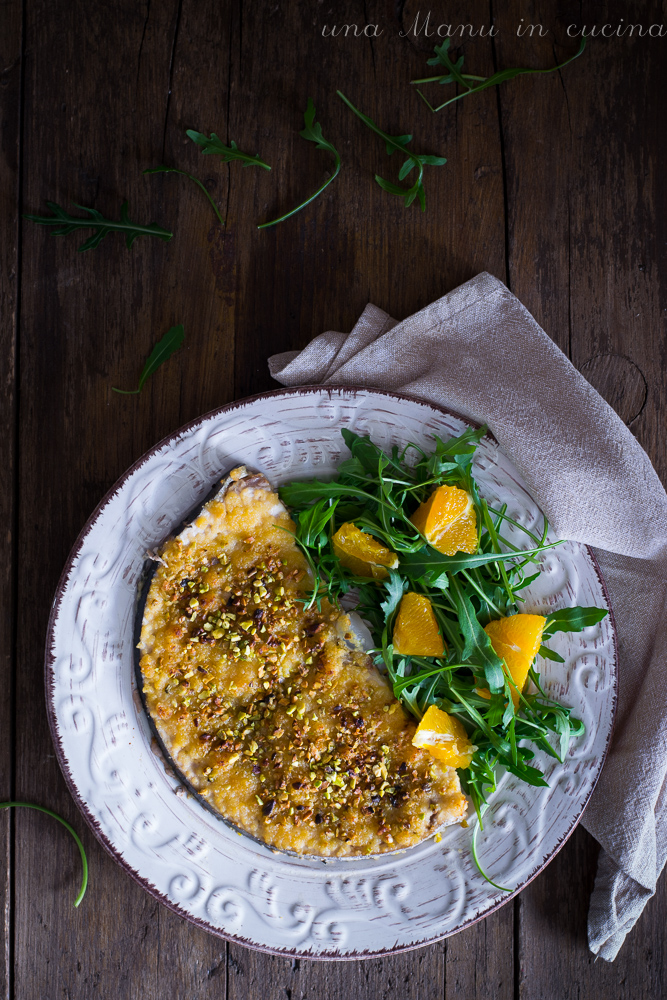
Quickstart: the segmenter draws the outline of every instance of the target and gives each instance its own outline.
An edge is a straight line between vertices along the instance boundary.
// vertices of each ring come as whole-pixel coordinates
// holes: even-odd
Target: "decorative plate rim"
[[[485,919],[512,900],[546,868],[570,837],[579,823],[594,791],[606,760],[615,727],[618,698],[618,641],[614,613],[608,590],[594,552],[590,545],[581,546],[587,551],[608,607],[615,656],[609,730],[591,786],[577,815],[559,839],[548,857],[542,862],[513,890],[480,914],[464,922],[453,931],[433,936],[428,941],[400,944],[386,950],[361,950],[352,952],[322,951],[315,954],[292,947],[278,948],[254,941],[239,934],[226,931],[187,911],[152,884],[149,878],[133,868],[101,828],[98,820],[83,799],[70,770],[57,727],[57,717],[53,698],[55,686],[53,668],[56,658],[53,652],[54,629],[74,564],[87,536],[100,515],[132,475],[164,447],[208,421],[256,402],[277,397],[327,393],[330,397],[337,393],[370,393],[426,406],[441,414],[459,419],[470,426],[480,428],[481,423],[452,409],[415,396],[366,386],[309,384],[295,387],[284,387],[248,396],[213,409],[189,421],[163,437],[139,457],[114,483],[97,504],[78,534],[65,563],[57,585],[48,620],[45,653],[45,695],[47,718],[57,760],[71,796],[96,839],[120,867],[148,893],[169,909],[196,926],[219,938],[271,955],[300,958],[311,961],[354,961],[367,958],[381,958],[426,947],[454,935]],[[488,429],[485,436],[497,444],[497,439]]]

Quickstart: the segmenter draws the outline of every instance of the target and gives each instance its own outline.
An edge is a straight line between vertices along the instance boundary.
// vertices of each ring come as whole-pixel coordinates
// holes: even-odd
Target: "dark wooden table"
[[[664,3],[580,5],[576,2],[431,3],[431,26],[466,23],[486,31],[465,42],[466,70],[483,75],[516,64],[548,68],[576,50],[575,28],[610,25],[570,67],[550,75],[520,78],[431,114],[407,82],[427,73],[426,59],[437,40],[408,32],[419,10],[422,25],[428,8],[416,0],[213,2],[209,0],[5,0],[0,9],[1,371],[1,535],[0,798],[26,799],[56,808],[81,831],[90,857],[91,885],[79,911],[71,907],[79,877],[79,859],[66,831],[43,815],[25,810],[1,813],[3,927],[0,996],[14,1000],[85,998],[310,1000],[348,998],[656,998],[667,995],[664,932],[667,921],[667,886],[664,879],[614,964],[595,963],[586,946],[586,914],[599,848],[580,828],[546,869],[514,902],[458,936],[412,953],[366,962],[326,964],[269,957],[207,935],[170,912],[141,890],[98,845],[69,797],[52,751],[44,706],[42,653],[50,604],[66,554],[94,506],[129,465],[167,432],[222,403],[272,387],[265,360],[270,353],[300,347],[326,328],[347,331],[369,300],[401,319],[484,269],[504,280],[571,359],[622,414],[665,479],[667,255],[666,135],[667,41],[647,29],[667,21]],[[45,200],[92,205],[114,217],[127,197],[132,217],[174,229],[172,242],[141,238],[129,252],[116,234],[89,253],[77,254],[78,236],[54,237],[19,214],[45,211]],[[415,133],[414,149],[448,156],[447,166],[426,168],[426,213],[379,190],[373,172],[396,179],[397,162],[335,95],[338,87],[391,134]],[[259,232],[255,225],[291,207],[321,183],[332,159],[298,137],[308,96],[344,161],[341,175],[309,209],[273,229]],[[186,128],[213,131],[273,164],[271,173],[203,157],[185,135]],[[186,344],[136,396],[118,396],[110,386],[132,387],[155,340],[178,321],[186,325]],[[144,177],[141,170],[164,162],[202,177],[226,220],[220,227],[201,191],[178,175]],[[378,25],[375,35],[323,37],[323,26]],[[517,26],[540,21],[545,33],[517,36]],[[621,36],[616,29],[631,21],[646,29]],[[431,86],[434,98],[452,89]]]

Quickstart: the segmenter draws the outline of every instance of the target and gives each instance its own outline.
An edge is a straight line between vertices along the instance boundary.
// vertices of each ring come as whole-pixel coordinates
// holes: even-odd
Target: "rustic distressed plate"
[[[548,776],[549,788],[533,788],[505,773],[477,842],[481,863],[495,881],[513,890],[501,893],[480,876],[470,856],[471,828],[447,828],[440,843],[430,840],[399,855],[353,860],[306,860],[279,854],[235,832],[185,792],[151,747],[151,732],[134,686],[133,629],[138,586],[147,552],[162,541],[208,492],[215,480],[236,463],[262,470],[275,486],[291,479],[330,475],[346,453],[340,432],[342,426],[370,436],[384,448],[413,441],[428,449],[434,434],[450,437],[468,426],[465,420],[429,404],[370,390],[319,387],[279,391],[229,405],[199,419],[164,440],[140,459],[110,491],[81,533],[63,573],[50,619],[46,655],[47,708],[56,751],[70,790],[99,841],[145,889],[187,919],[217,935],[281,955],[350,960],[414,948],[455,933],[505,903],[544,867],[575,827],[596,782],[610,737],[616,698],[616,651],[612,617],[578,635],[557,635],[551,643],[566,663],[542,662],[542,674],[547,690],[585,721],[587,733],[573,744],[563,764],[538,751],[536,760]],[[604,585],[590,550],[568,541],[543,556],[541,578],[527,590],[527,612],[576,605],[608,606]],[[510,516],[528,527],[540,528],[543,518],[515,469],[490,435],[478,447],[474,473],[486,498],[508,503]]]

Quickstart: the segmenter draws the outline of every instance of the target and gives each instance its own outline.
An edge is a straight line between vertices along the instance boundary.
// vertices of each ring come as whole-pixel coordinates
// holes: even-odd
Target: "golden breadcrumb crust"
[[[311,581],[307,565],[291,534],[295,526],[267,480],[240,467],[189,527],[165,544],[147,597],[139,646],[145,703],[169,754],[186,779],[222,817],[275,848],[316,856],[349,856],[387,852],[417,844],[443,825],[462,820],[467,808],[456,771],[411,745],[415,727],[369,658],[354,642],[348,617],[323,600],[321,610],[303,608]]]

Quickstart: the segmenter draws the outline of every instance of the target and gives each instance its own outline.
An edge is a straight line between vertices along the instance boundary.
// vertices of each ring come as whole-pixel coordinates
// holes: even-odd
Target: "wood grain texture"
[[[0,703],[0,801],[12,799],[14,790],[13,716],[16,571],[16,478],[17,473],[16,430],[19,270],[20,112],[22,53],[22,8],[19,2],[4,5],[2,16],[4,28],[0,32],[0,217],[3,221],[3,233],[0,239],[0,420],[0,433],[3,443],[0,475],[0,689],[3,693]],[[0,997],[9,1000],[12,990],[13,966],[13,920],[11,911],[13,879],[13,840],[14,816],[9,809],[0,812]]]
[[[115,216],[127,196],[133,218],[166,224],[176,232],[171,244],[141,238],[129,253],[115,234],[90,254],[76,254],[77,238],[54,238],[43,229],[26,224],[23,247],[22,388],[20,421],[21,475],[17,712],[17,794],[50,805],[82,829],[54,760],[42,704],[44,630],[54,589],[65,557],[87,515],[115,479],[153,442],[181,423],[231,397],[233,389],[226,353],[234,337],[222,338],[217,319],[221,297],[210,261],[211,241],[217,238],[215,217],[202,193],[183,177],[142,177],[141,170],[179,155],[178,166],[188,167],[197,150],[164,148],[174,104],[168,99],[179,69],[179,30],[188,30],[187,13],[176,2],[124,7],[66,3],[32,5],[28,11],[25,110],[25,155],[33,166],[24,177],[24,208],[29,212],[43,208],[45,199],[93,205]],[[77,912],[71,908],[79,877],[79,860],[69,836],[46,817],[18,814],[15,997],[129,997],[196,996],[203,983],[208,995],[217,981],[207,975],[224,958],[225,946],[164,912],[117,868],[85,830],[94,889]],[[138,396],[118,397],[110,386],[133,386],[152,345],[172,323],[185,322],[187,344]],[[211,23],[188,53],[197,65],[212,44],[217,52],[230,46],[223,22],[217,35]],[[206,276],[186,298],[179,290],[192,285],[192,274]],[[226,73],[208,93],[225,93]],[[53,61],[53,45],[72,56]]]
[[[238,248],[238,267],[243,276],[238,309],[236,394],[241,396],[273,386],[263,361],[267,353],[301,346],[324,329],[349,330],[369,300],[396,317],[407,316],[482,269],[504,276],[504,252],[498,127],[492,98],[483,97],[481,107],[459,112],[453,123],[435,119],[406,82],[425,65],[423,54],[398,33],[403,27],[386,3],[341,3],[332,8],[305,3],[285,5],[279,30],[261,4],[244,7],[239,64],[240,84],[231,109],[230,135],[248,134],[248,123],[263,122],[264,134],[248,147],[258,148],[273,167],[275,178],[258,171],[232,190],[229,224],[245,235]],[[425,170],[427,212],[404,208],[402,200],[382,192],[372,178],[375,173],[395,180],[400,160],[388,157],[383,144],[336,96],[336,87],[391,135],[415,131],[414,149],[447,156],[448,165]],[[313,97],[324,133],[339,148],[345,168],[320,200],[288,222],[269,230],[256,231],[252,224],[275,216],[314,189],[331,166],[324,154],[299,138],[307,96]],[[322,37],[322,28],[346,24],[380,24],[385,31],[380,38]],[[285,59],[281,51],[287,39],[308,46],[308,60]],[[471,241],[472,253],[460,255],[462,233],[484,234]],[[481,18],[486,4],[479,2],[472,5]]]
[[[664,344],[664,315],[660,313],[657,257],[665,243],[664,220],[654,216],[661,185],[655,182],[659,144],[657,121],[660,89],[664,87],[664,63],[652,57],[646,39],[628,38],[622,46],[591,40],[583,56],[561,73],[533,80],[535,113],[527,116],[519,86],[498,89],[508,194],[508,253],[510,286],[557,343],[635,432],[665,480],[665,449],[654,434],[665,405],[664,366],[655,362]],[[667,914],[667,890],[664,879],[613,966],[593,961],[586,944],[586,911],[596,867],[597,844],[581,829],[540,878],[523,892],[517,907],[518,986],[522,1000],[550,997],[550,982],[562,984],[561,996],[651,997],[664,978],[661,940]],[[566,4],[552,21],[556,30],[531,45],[541,58],[528,65],[552,65],[574,49],[567,39],[567,25],[583,23],[578,4]],[[508,31],[501,34],[497,47],[500,66],[526,64],[526,41]],[[516,24],[526,13],[524,4],[513,3],[503,12],[503,19]],[[616,25],[627,15],[627,5],[611,4],[604,19]],[[661,5],[647,5],[641,13],[647,24],[661,20]],[[646,949],[644,961],[635,950],[640,939]],[[634,87],[627,88],[629,66],[633,67]],[[536,10],[526,20],[539,21]]]
[[[452,172],[442,187],[447,200],[440,212],[442,243],[452,257],[448,287],[453,287],[481,270],[486,270],[502,280],[506,279],[503,173],[501,135],[496,93],[489,89],[472,100],[458,102],[436,115],[432,115],[412,89],[413,115],[418,111],[420,123],[425,119],[443,138],[444,152],[449,162],[442,170]],[[499,1000],[514,996],[513,950],[502,945],[512,938],[514,903],[507,908],[445,942],[446,968],[445,998],[470,997]],[[408,0],[402,10],[401,27],[412,50],[411,78],[423,76],[431,72],[425,60],[432,55],[437,38],[426,39],[424,33],[415,31],[414,23],[423,24],[426,10],[417,0]],[[490,27],[488,4],[439,3],[429,6],[433,25],[472,23]],[[495,71],[493,38],[487,37],[474,43],[475,73],[490,75]],[[422,88],[433,104],[444,89],[437,85]],[[458,269],[468,258],[473,266],[470,274]],[[412,311],[407,303],[403,312],[391,313],[401,319]],[[433,273],[434,267],[424,260],[424,269]],[[459,258],[463,245],[467,251]]]
[[[626,424],[630,424],[639,417],[647,400],[648,390],[646,379],[637,364],[620,355],[608,353],[594,356],[580,367],[580,371],[605,400],[611,405]]]
[[[582,57],[559,74],[519,79],[456,104],[433,117],[406,81],[427,71],[426,60],[438,38],[402,37],[424,4],[365,2],[150,0],[134,5],[77,0],[29,0],[3,4],[0,38],[0,202],[3,220],[0,275],[2,337],[0,423],[5,441],[0,486],[3,555],[0,684],[16,686],[15,722],[10,699],[0,701],[0,790],[55,807],[83,832],[91,863],[90,892],[78,912],[71,905],[79,879],[78,857],[68,834],[47,817],[25,811],[0,819],[4,927],[0,998],[223,998],[395,997],[535,1000],[565,997],[653,998],[665,995],[664,942],[667,896],[664,878],[613,966],[593,961],[585,945],[586,912],[598,852],[594,841],[579,829],[548,868],[514,903],[449,941],[391,959],[336,965],[291,962],[224,945],[159,906],[124,875],[84,829],[54,762],[43,705],[43,641],[51,598],[67,553],[90,511],[125,468],[167,432],[224,401],[272,387],[264,359],[276,351],[299,348],[323,329],[349,330],[369,299],[400,319],[484,269],[508,282],[554,340],[628,421],[665,480],[667,197],[661,175],[667,152],[661,101],[667,84],[663,38],[593,39]],[[598,17],[573,3],[471,2],[429,4],[433,23],[497,24],[499,35],[465,42],[466,69],[481,73],[510,65],[550,66],[577,48],[565,26]],[[114,234],[89,254],[76,254],[77,237],[56,238],[26,222],[18,248],[19,183],[25,212],[42,211],[46,199],[91,205],[115,215],[127,196],[133,217],[175,230],[170,244],[141,238],[129,253]],[[396,179],[397,162],[336,97],[337,87],[392,134],[414,132],[414,149],[447,155],[447,166],[426,169],[426,214],[379,190],[372,173]],[[308,96],[313,97],[324,132],[342,152],[344,171],[315,204],[277,228],[258,232],[256,224],[289,208],[322,183],[331,159],[298,137]],[[135,397],[117,397],[110,386],[132,387],[153,344],[176,321],[185,323],[186,344]],[[183,133],[189,127],[214,132],[269,161],[272,173],[203,157]],[[201,192],[182,176],[142,176],[142,169],[163,162],[202,177],[226,219],[221,228]],[[604,21],[666,22],[665,6],[652,0],[630,14],[620,1],[604,7]],[[323,25],[378,23],[379,38],[322,37]],[[10,827],[16,825],[16,894],[13,943],[9,938]],[[547,37],[520,38],[515,34],[520,18],[549,26]],[[21,295],[20,355],[14,355],[17,296]],[[18,474],[18,537],[11,534]],[[632,368],[595,360],[612,355],[627,359]],[[18,580],[16,618],[11,617],[12,581]],[[18,636],[13,683],[10,664],[14,630]],[[20,178],[18,148],[20,114],[24,122]],[[25,49],[25,88],[21,98],[21,47]],[[20,364],[18,415],[12,388]],[[11,443],[19,445],[18,473]]]
[[[664,941],[665,915],[665,889],[663,880],[655,897],[648,904],[635,928],[631,931],[614,963],[594,959],[587,946],[586,921],[588,902],[593,886],[599,846],[582,827],[578,827],[573,836],[540,877],[521,894],[519,938],[519,999],[524,1000],[551,1000],[553,984],[558,984],[558,1000],[577,1000],[581,997],[608,997],[617,1000],[650,1000],[664,996],[667,988]]]
[[[514,934],[514,913],[521,897],[472,927],[445,941],[446,967],[445,1000],[473,997],[477,1000],[511,1000],[514,996],[514,950],[512,946]]]
[[[396,957],[341,963],[322,963],[275,958],[230,945],[227,1000],[308,1000],[321,997],[330,1000],[347,1000],[351,997],[381,999],[422,1000],[443,996],[445,973],[445,944],[441,943]]]
[[[596,95],[589,87],[572,94],[568,78],[562,77],[570,99],[574,143],[571,191],[571,273],[572,361],[578,367],[595,355],[608,352],[624,355],[638,367],[648,384],[645,405],[631,429],[648,452],[663,482],[667,479],[667,461],[662,430],[666,420],[665,307],[663,286],[667,223],[661,207],[665,205],[661,171],[666,142],[660,95],[667,85],[667,64],[664,58],[653,58],[648,38],[627,38],[621,60],[615,58],[615,50],[601,44],[590,49],[591,71],[606,84]],[[648,23],[665,19],[664,4],[647,2],[641,13]],[[627,14],[626,4],[610,5],[609,19]],[[626,74],[631,65],[634,79],[629,91]]]

